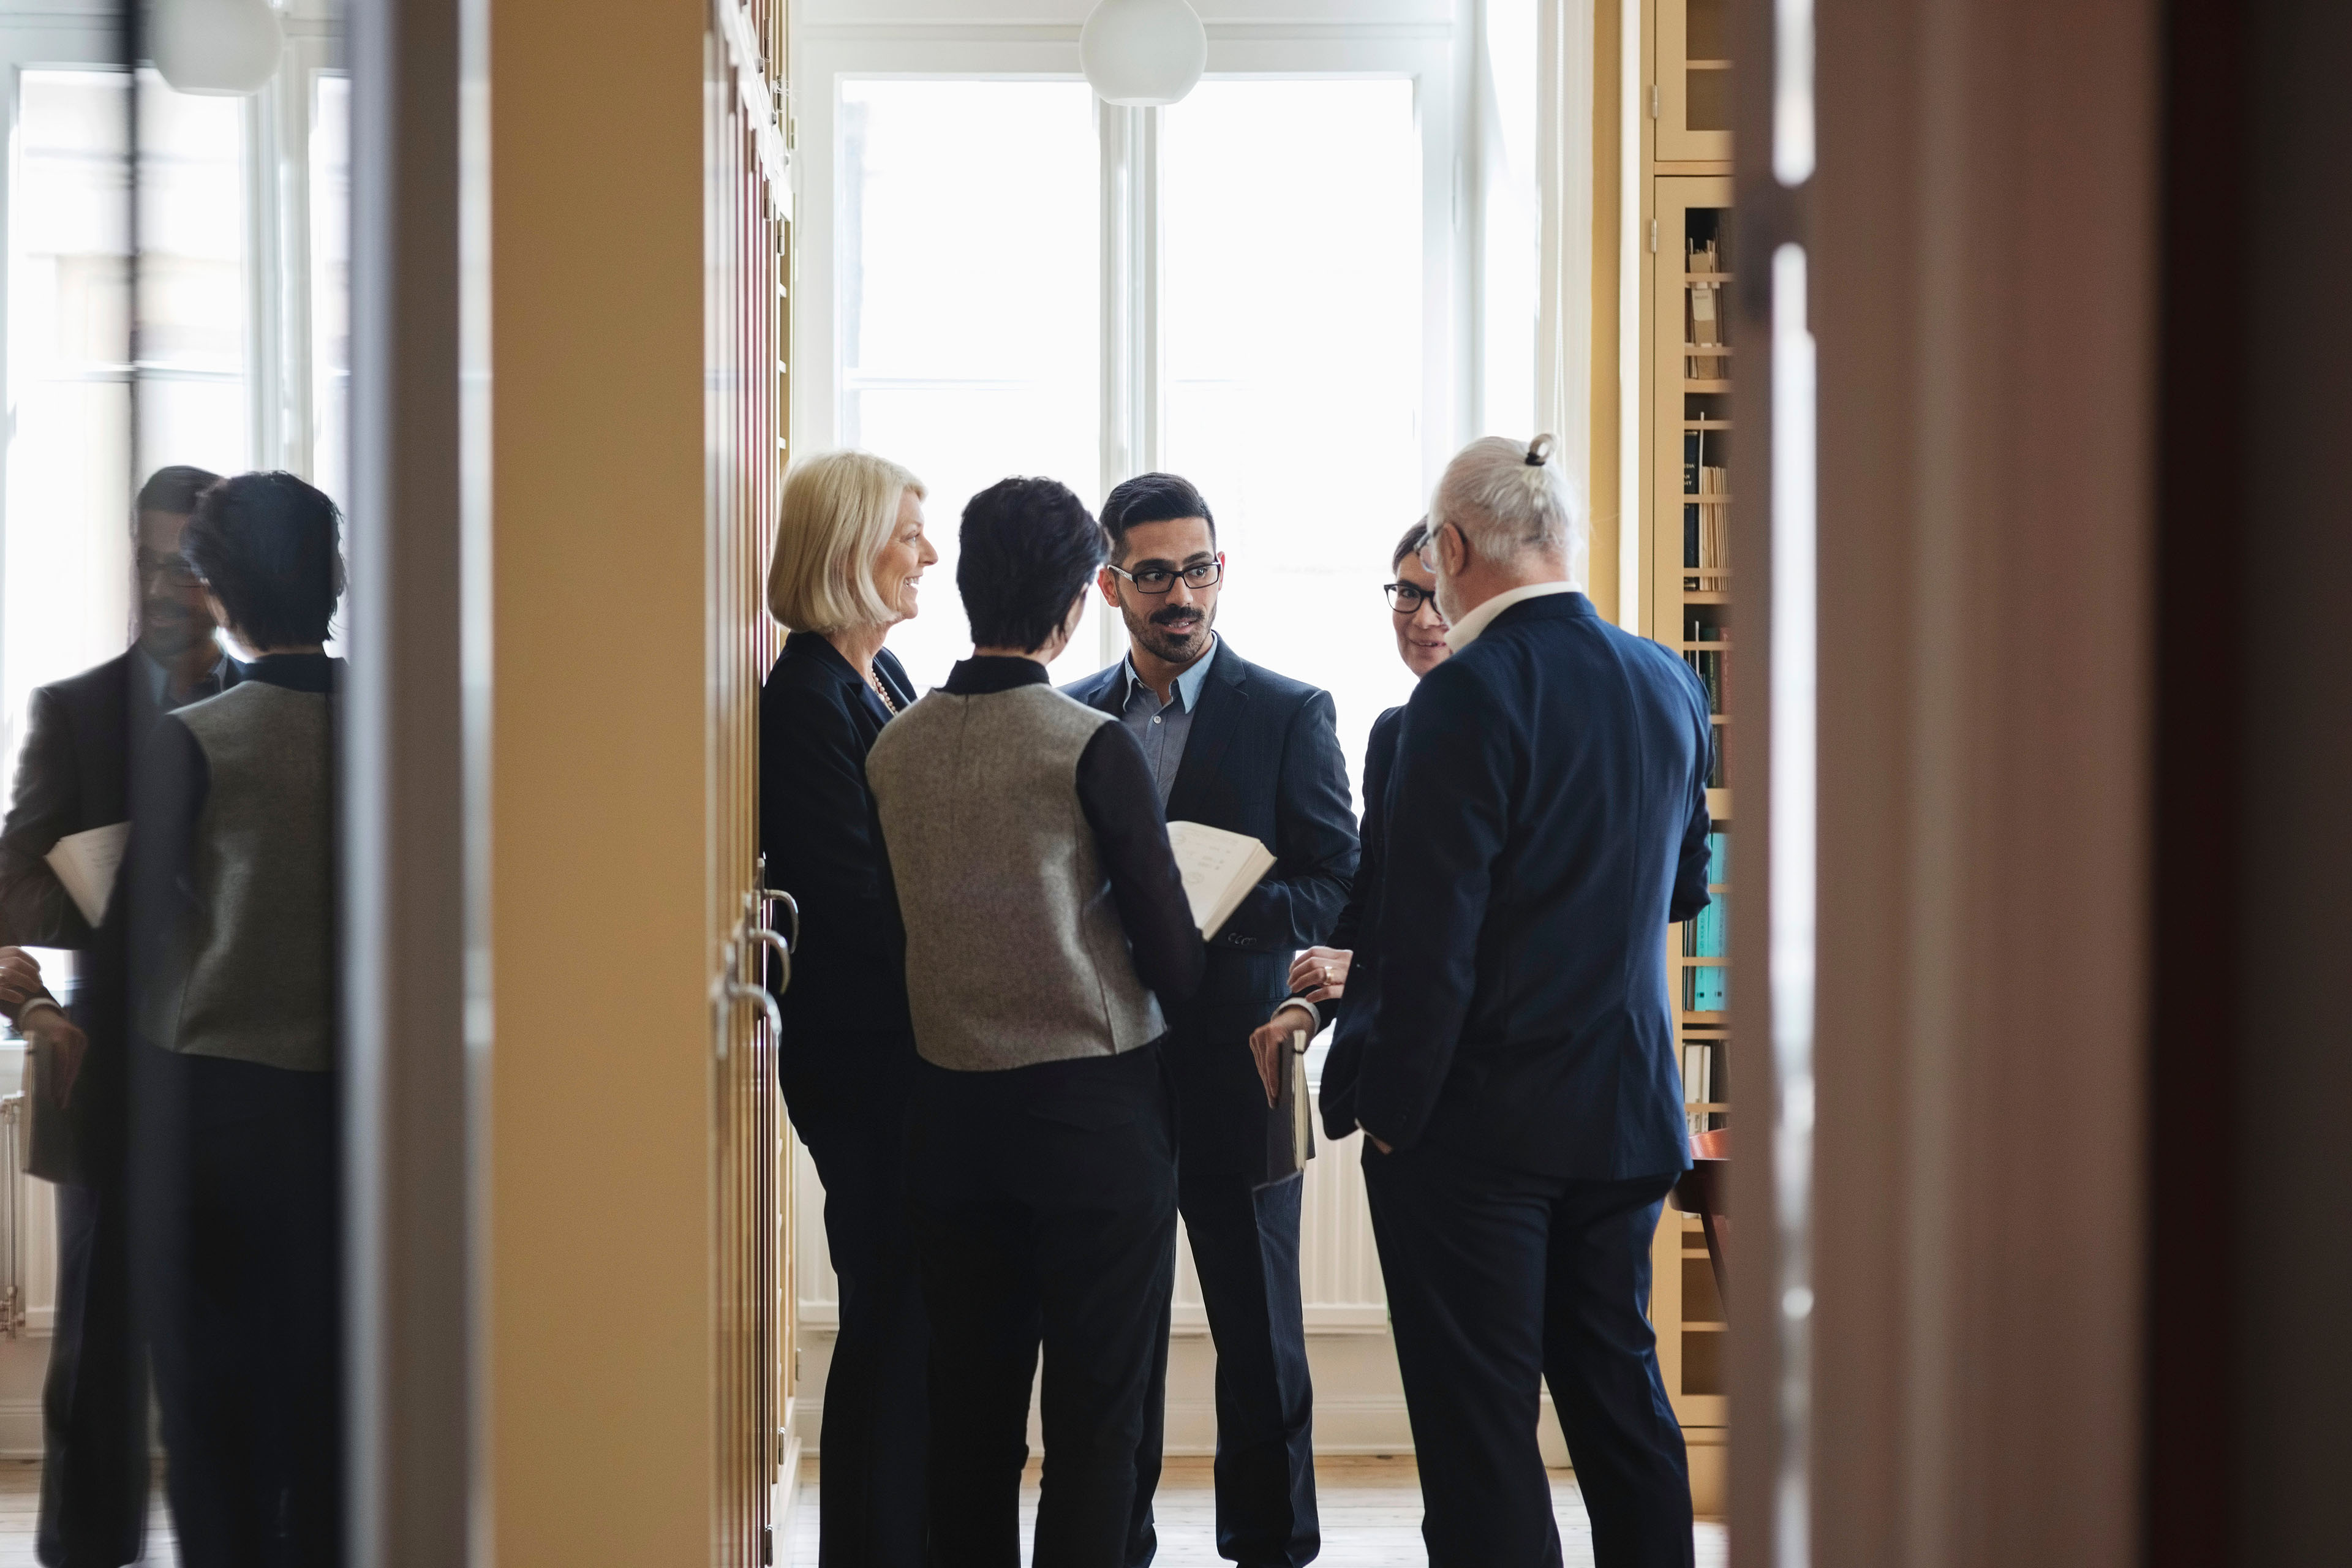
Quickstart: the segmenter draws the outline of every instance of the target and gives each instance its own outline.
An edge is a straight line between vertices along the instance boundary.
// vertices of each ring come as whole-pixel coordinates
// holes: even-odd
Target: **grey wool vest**
[[[1076,784],[1078,759],[1100,726],[1115,721],[1042,684],[981,695],[930,692],[885,728],[866,760],[906,932],[908,984],[917,1048],[925,1060],[958,1071],[988,1071],[1128,1051],[1155,1039],[1166,1027],[1156,999],[1139,979]]]
[[[148,1020],[150,1037],[168,1049],[310,1072],[332,1066],[333,1014],[332,826],[329,696],[251,680],[177,712],[205,754],[210,785],[194,829],[194,904],[201,913],[174,935],[169,974],[154,992],[164,1016]]]

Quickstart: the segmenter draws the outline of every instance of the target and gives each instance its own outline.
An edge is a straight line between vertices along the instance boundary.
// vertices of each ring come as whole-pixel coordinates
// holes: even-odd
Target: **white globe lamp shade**
[[[1206,63],[1206,37],[1203,25],[1186,0],[1101,0],[1083,26],[1080,42],[1083,68],[1089,83],[1107,103],[1126,106],[1162,106],[1181,100],[1200,79]]]
[[[283,33],[278,16],[266,0],[154,0],[149,39],[152,58],[167,84],[184,94],[244,95],[258,90],[277,71],[283,47]]]

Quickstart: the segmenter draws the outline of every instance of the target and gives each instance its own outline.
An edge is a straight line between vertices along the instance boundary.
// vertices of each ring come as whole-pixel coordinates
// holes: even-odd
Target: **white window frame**
[[[1361,23],[1209,23],[1208,78],[1409,79],[1423,151],[1423,391],[1418,422],[1424,489],[1478,420],[1480,335],[1475,318],[1477,228],[1465,173],[1469,26],[1453,22],[1381,21]],[[836,445],[844,370],[837,321],[839,245],[835,217],[841,177],[836,137],[845,79],[1082,79],[1076,26],[959,22],[803,23],[793,58],[797,226],[792,426],[795,448],[807,453]],[[1158,110],[1115,108],[1095,103],[1101,146],[1101,483],[1159,468],[1164,442],[1158,253],[1144,243],[1159,199]],[[1106,661],[1123,648],[1116,621],[1103,618]]]

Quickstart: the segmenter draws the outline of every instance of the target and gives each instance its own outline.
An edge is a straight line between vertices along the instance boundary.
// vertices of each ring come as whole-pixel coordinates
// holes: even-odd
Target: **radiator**
[[[0,1098],[0,1339],[16,1340],[26,1327],[27,1300],[25,1233],[26,1178],[24,1172],[25,1144],[28,1136],[26,1095],[20,1089]]]

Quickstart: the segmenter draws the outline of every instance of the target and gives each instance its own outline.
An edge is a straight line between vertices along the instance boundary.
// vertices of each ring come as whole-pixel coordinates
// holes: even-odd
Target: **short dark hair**
[[[136,498],[135,511],[143,512],[153,511],[183,516],[194,513],[198,499],[204,490],[219,481],[220,475],[189,465],[170,465],[154,471],[141,488]]]
[[[1200,516],[1207,524],[1213,542],[1216,524],[1206,502],[1189,480],[1171,473],[1151,472],[1125,480],[1111,489],[1104,503],[1100,521],[1109,538],[1113,560],[1125,558],[1127,531],[1137,525]]]
[[[223,479],[204,491],[181,542],[184,559],[220,601],[234,630],[255,649],[324,643],[345,579],[340,550],[340,513],[332,500],[289,472],[250,472]]]
[[[1427,519],[1425,515],[1403,534],[1392,552],[1391,572],[1399,572],[1406,557],[1418,553],[1423,549],[1429,538]]]
[[[1007,478],[971,497],[962,513],[956,578],[976,647],[1041,648],[1055,636],[1074,599],[1108,558],[1105,532],[1071,489],[1050,478]]]

